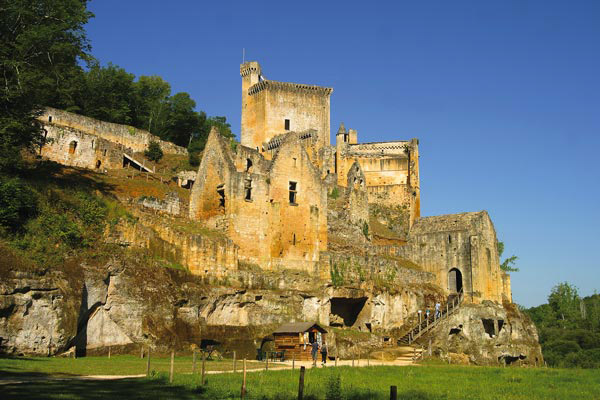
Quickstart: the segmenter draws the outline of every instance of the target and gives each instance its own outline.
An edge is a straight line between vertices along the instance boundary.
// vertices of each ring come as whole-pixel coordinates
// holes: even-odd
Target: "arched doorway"
[[[462,289],[463,284],[462,279],[462,273],[457,268],[453,268],[449,270],[448,275],[448,290],[453,293],[459,293]]]

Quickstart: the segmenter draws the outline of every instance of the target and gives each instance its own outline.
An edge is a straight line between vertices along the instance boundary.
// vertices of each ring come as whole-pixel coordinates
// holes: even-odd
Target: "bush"
[[[0,225],[12,231],[15,231],[21,228],[29,218],[33,217],[37,212],[37,197],[31,188],[26,184],[22,182],[17,178],[6,179],[0,178]]]
[[[195,152],[189,152],[188,159],[189,164],[194,167],[195,167],[199,166],[200,162],[200,160],[199,153]]]
[[[342,396],[341,381],[340,375],[336,373],[332,374],[334,375],[329,376],[328,381],[325,398],[328,400],[342,400]]]
[[[159,143],[155,141],[150,141],[148,145],[148,147],[144,154],[147,159],[151,161],[158,162],[163,156],[163,152],[161,148]]]

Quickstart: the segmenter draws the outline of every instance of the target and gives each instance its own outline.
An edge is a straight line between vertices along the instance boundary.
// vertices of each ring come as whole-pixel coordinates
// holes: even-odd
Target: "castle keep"
[[[241,64],[242,92],[241,144],[235,147],[228,143],[215,131],[211,132],[195,181],[190,202],[190,218],[211,228],[223,231],[239,248],[239,259],[267,270],[295,269],[329,277],[335,256],[329,244],[328,215],[330,208],[328,194],[342,192],[343,208],[351,223],[367,231],[370,223],[369,207],[387,207],[402,213],[407,235],[385,244],[369,243],[367,252],[402,257],[422,266],[427,271],[433,273],[439,286],[451,294],[464,291],[466,299],[474,302],[511,300],[509,276],[500,269],[494,227],[486,212],[471,213],[421,218],[420,211],[419,153],[417,139],[390,142],[358,143],[358,132],[341,124],[336,134],[336,146],[330,146],[330,97],[333,89],[319,86],[272,81],[264,78],[259,63],[252,61]]]

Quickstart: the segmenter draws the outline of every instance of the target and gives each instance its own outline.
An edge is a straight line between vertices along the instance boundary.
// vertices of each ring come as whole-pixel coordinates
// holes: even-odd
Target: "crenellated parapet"
[[[329,96],[333,92],[333,88],[323,87],[315,85],[311,85],[294,83],[282,82],[267,80],[263,80],[258,83],[252,86],[248,90],[248,95],[253,95],[267,89],[279,90],[288,91],[296,93],[308,92],[315,93],[321,95],[325,95]]]

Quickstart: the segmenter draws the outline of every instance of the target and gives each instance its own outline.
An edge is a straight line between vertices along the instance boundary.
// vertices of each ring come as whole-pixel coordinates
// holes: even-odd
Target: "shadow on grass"
[[[0,392],[2,392],[2,399],[17,399],[21,400],[36,399],[140,399],[146,400],[151,399],[202,399],[204,391],[202,388],[190,389],[183,386],[172,386],[162,379],[132,379],[110,380],[97,380],[59,379],[45,380],[36,374],[34,380],[19,384],[0,385]]]

